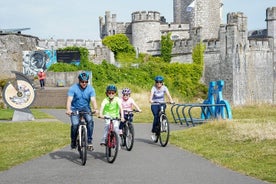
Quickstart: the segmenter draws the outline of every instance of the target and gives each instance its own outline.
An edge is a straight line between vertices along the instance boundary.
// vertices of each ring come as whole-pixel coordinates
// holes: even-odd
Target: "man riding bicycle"
[[[79,117],[78,114],[73,114],[72,116],[72,112],[78,111],[91,112],[90,102],[92,102],[93,108],[96,113],[98,113],[97,107],[96,96],[94,88],[90,85],[88,85],[89,78],[89,74],[85,72],[83,72],[78,75],[79,82],[71,86],[68,91],[68,94],[66,106],[66,114],[70,115],[71,125],[71,147],[72,149],[76,149],[76,140],[78,128],[79,121]],[[88,114],[84,114],[84,118],[87,123],[88,144],[89,150],[93,150],[92,140],[94,125],[93,117],[91,114],[87,113]]]

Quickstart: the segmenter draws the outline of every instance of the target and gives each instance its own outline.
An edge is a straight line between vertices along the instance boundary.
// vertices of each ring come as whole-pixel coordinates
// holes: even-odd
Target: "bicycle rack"
[[[171,108],[171,112],[175,123],[182,125],[185,123],[188,127],[190,125],[194,126],[197,124],[201,124],[210,120],[215,119],[232,119],[232,114],[231,110],[230,105],[227,101],[222,98],[222,90],[224,85],[224,81],[219,81],[215,82],[215,81],[210,82],[208,93],[208,98],[202,103],[180,104],[174,104]],[[194,112],[192,112],[195,108],[200,108],[200,115],[196,116]]]

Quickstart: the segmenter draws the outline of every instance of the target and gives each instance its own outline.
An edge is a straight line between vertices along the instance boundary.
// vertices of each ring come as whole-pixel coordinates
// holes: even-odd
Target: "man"
[[[68,94],[66,106],[66,114],[70,115],[71,123],[71,147],[72,149],[76,149],[76,138],[78,129],[79,119],[79,115],[77,114],[72,115],[72,112],[78,111],[91,112],[90,102],[92,102],[93,108],[93,109],[97,114],[98,112],[97,107],[96,96],[94,88],[90,85],[88,85],[89,78],[89,74],[85,72],[83,72],[78,75],[79,82],[71,86],[68,91]],[[88,141],[88,146],[90,150],[93,150],[92,140],[94,125],[93,116],[90,114],[84,114],[84,118],[87,123]]]

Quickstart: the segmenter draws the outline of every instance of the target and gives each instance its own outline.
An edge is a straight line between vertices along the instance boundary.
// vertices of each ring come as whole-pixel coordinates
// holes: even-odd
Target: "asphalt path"
[[[158,184],[162,183],[183,184],[264,184],[265,182],[249,177],[214,164],[208,160],[169,144],[165,147],[161,147],[159,143],[153,143],[150,138],[150,124],[134,124],[135,128],[135,140],[133,149],[129,152],[123,148],[119,151],[116,161],[112,164],[107,162],[105,156],[105,148],[99,145],[103,132],[103,120],[95,118],[94,138],[93,142],[95,150],[88,152],[88,159],[86,165],[82,166],[80,161],[78,152],[70,149],[69,145],[59,150],[54,151],[38,158],[25,162],[6,171],[0,172],[0,184],[82,184],[92,183],[97,184],[124,184],[128,183],[135,184]],[[65,123],[70,123],[69,119],[65,114],[65,110],[61,109],[43,109],[43,111],[54,116],[59,120]],[[171,129],[175,130],[184,127],[179,127],[179,125],[171,124]]]

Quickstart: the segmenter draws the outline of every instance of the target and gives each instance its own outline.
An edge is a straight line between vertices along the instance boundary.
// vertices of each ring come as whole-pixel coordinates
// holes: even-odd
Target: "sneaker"
[[[122,135],[123,134],[122,129],[119,129],[119,135]]]
[[[77,146],[75,145],[77,144],[71,143],[71,149],[74,150],[75,150]]]
[[[151,136],[151,139],[154,141],[156,141],[156,136],[154,132]]]
[[[88,150],[93,151],[94,149],[92,143],[88,143]]]

